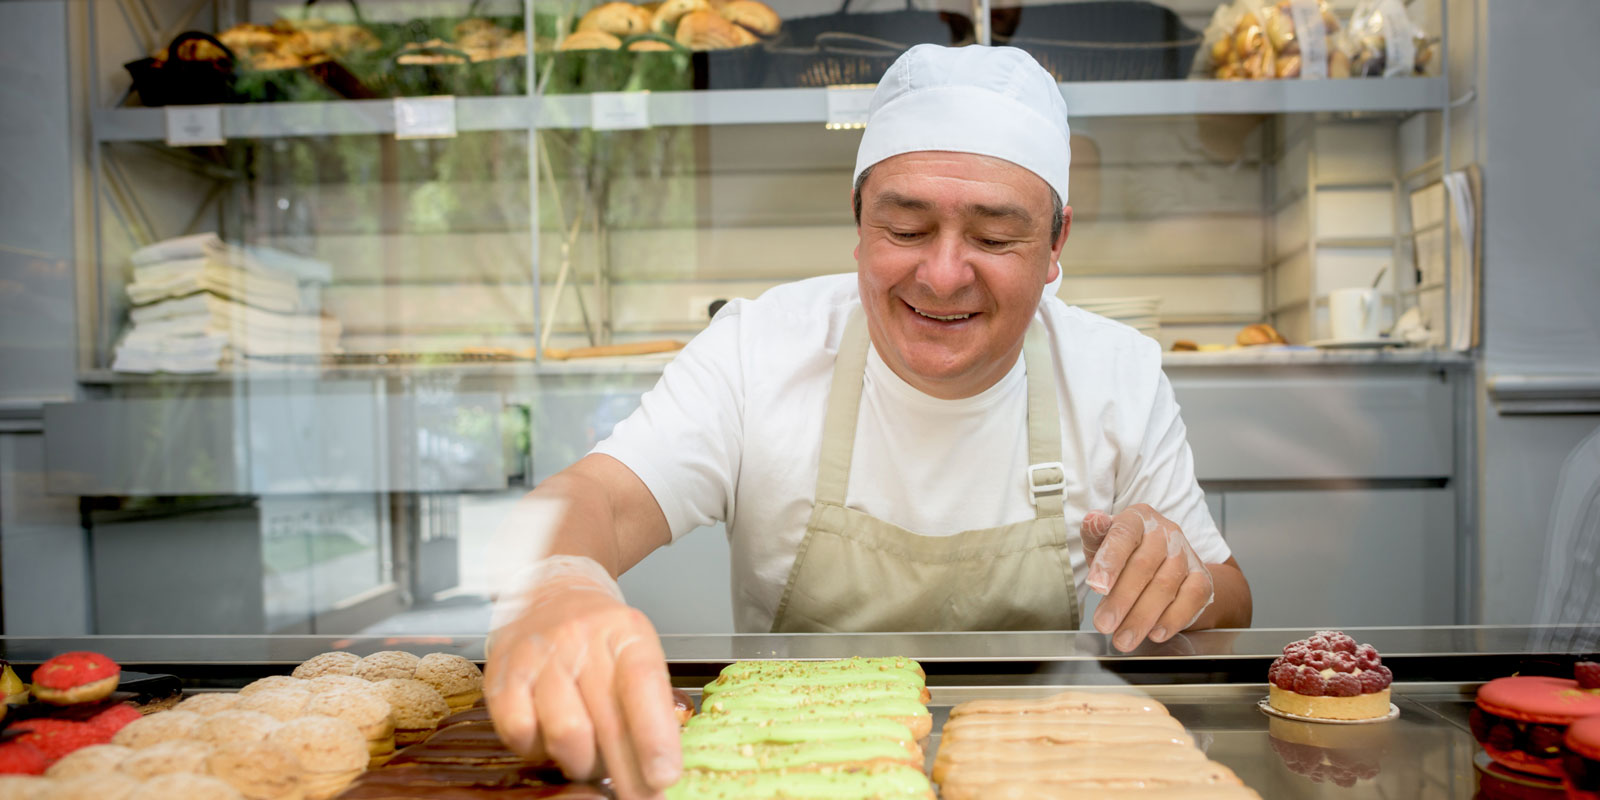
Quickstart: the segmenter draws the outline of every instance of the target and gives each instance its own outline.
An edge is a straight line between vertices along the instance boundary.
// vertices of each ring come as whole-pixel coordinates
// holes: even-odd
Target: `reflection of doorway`
[[[414,604],[430,602],[436,595],[459,586],[460,580],[460,504],[458,495],[410,494],[397,496],[397,504],[404,508],[396,514],[398,519],[412,524],[396,527],[408,531],[412,556],[409,573],[409,582]]]
[[[1575,624],[1570,628],[1543,629],[1537,633],[1540,652],[1583,652],[1600,649],[1600,637],[1593,626],[1600,621],[1600,428],[1596,428],[1569,453],[1560,472],[1551,509],[1544,570],[1541,577],[1534,622],[1543,625]]]
[[[403,588],[395,579],[391,534],[395,527],[385,494],[331,494],[304,496],[265,496],[259,499],[264,602],[267,631],[274,633],[331,634],[356,630],[403,608]]]

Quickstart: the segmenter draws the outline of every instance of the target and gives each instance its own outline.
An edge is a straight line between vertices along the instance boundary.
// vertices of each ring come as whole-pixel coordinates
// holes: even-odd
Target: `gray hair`
[[[1050,240],[1052,244],[1058,239],[1065,224],[1063,209],[1064,204],[1056,190],[1052,187],[1048,187],[1050,191],[1050,198],[1053,211],[1052,218]],[[855,181],[852,194],[852,200],[855,222],[859,226],[861,218],[862,206],[862,190],[866,181],[875,167],[869,166],[861,172]]]

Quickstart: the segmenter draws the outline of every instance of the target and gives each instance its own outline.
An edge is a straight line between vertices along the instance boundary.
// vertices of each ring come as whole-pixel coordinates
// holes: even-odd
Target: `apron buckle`
[[[1037,507],[1038,498],[1042,495],[1063,492],[1066,484],[1064,463],[1058,461],[1035,464],[1028,467],[1030,489],[1029,502]]]

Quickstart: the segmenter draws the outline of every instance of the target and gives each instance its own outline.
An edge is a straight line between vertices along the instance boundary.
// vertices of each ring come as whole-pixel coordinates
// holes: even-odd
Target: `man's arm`
[[[1215,598],[1211,606],[1205,610],[1189,629],[1226,628],[1242,628],[1250,626],[1253,614],[1253,604],[1252,595],[1247,581],[1235,558],[1230,556],[1223,564],[1206,564],[1213,577]]]
[[[592,454],[542,483],[530,496],[560,501],[565,510],[551,541],[549,555],[529,568],[524,587],[499,600],[485,680],[486,696],[497,732],[509,748],[533,759],[548,756],[573,778],[596,778],[602,769],[611,777],[619,799],[656,798],[677,779],[682,763],[664,654],[654,628],[643,613],[625,604],[614,578],[670,540],[669,525],[653,495],[633,472],[611,456]]]
[[[558,499],[566,504],[566,513],[551,543],[550,554],[585,556],[599,562],[614,577],[618,577],[657,549],[670,543],[671,537],[667,520],[655,498],[634,472],[611,456],[591,453],[545,481],[529,494],[533,497]]]

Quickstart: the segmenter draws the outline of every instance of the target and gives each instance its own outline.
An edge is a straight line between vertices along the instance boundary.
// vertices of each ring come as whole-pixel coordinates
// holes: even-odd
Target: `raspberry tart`
[[[1379,719],[1389,715],[1392,674],[1372,645],[1358,643],[1351,637],[1339,631],[1320,631],[1310,637],[1285,646],[1283,656],[1275,660],[1269,669],[1269,704],[1274,710],[1307,719],[1353,721]]]

